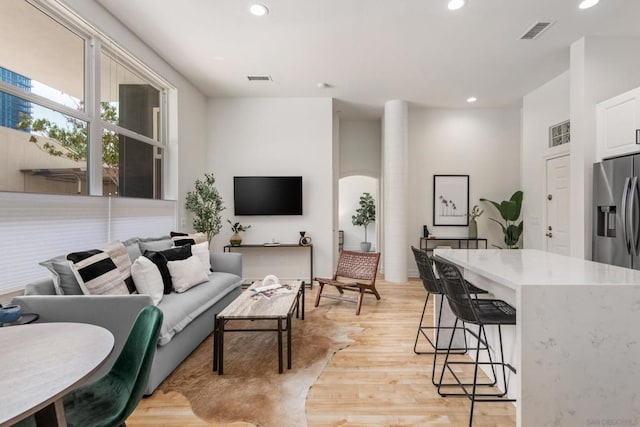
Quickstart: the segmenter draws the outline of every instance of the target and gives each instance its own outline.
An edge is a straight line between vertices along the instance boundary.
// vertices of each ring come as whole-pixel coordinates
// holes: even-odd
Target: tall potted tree
[[[375,203],[373,198],[370,193],[364,192],[359,201],[359,208],[356,209],[356,214],[352,216],[352,224],[355,226],[364,226],[364,242],[359,243],[363,252],[369,252],[372,244],[367,239],[367,226],[376,219]]]
[[[205,233],[210,244],[213,237],[220,232],[221,226],[221,211],[225,209],[222,198],[215,186],[215,176],[211,173],[205,173],[205,180],[196,179],[194,191],[187,192],[185,208],[189,211],[193,213],[193,228],[198,232]]]

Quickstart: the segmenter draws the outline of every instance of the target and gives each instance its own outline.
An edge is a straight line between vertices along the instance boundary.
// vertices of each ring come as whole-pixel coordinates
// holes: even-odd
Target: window
[[[556,125],[550,126],[549,131],[549,149],[561,145],[570,143],[570,122],[568,119],[567,121],[560,123]]]
[[[0,15],[0,134],[0,191],[162,198],[165,107],[163,102],[168,85],[151,71],[113,43],[74,17],[68,21],[50,16],[44,7],[40,8],[25,0],[7,0]],[[100,69],[94,72],[92,64],[100,64]]]
[[[102,142],[103,152],[103,183],[110,186],[108,194],[128,197],[159,198],[162,193],[162,150],[158,143],[162,133],[160,111],[161,91],[148,80],[139,76],[121,61],[104,51],[101,55],[101,117],[103,126],[107,127],[103,132]]]
[[[0,92],[0,109],[8,118],[0,129],[0,143],[3,155],[0,156],[0,190],[20,192],[68,194],[87,194],[87,122],[82,120],[27,101],[6,93]]]

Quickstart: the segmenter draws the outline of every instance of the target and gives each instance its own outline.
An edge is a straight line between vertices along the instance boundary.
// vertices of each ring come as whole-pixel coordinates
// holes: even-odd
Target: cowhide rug
[[[212,336],[199,346],[159,387],[165,393],[176,392],[184,396],[189,402],[194,413],[207,422],[218,423],[246,422],[263,427],[294,427],[306,426],[305,405],[307,394],[332,356],[353,342],[348,338],[349,333],[360,332],[362,328],[351,326],[342,326],[326,317],[332,306],[308,307],[305,320],[293,319],[292,358],[292,370],[286,369],[286,334],[283,334],[284,358],[284,374],[278,374],[277,344],[277,333],[271,332],[225,333],[224,375],[212,371]],[[228,323],[228,327],[264,327],[263,321]],[[272,321],[266,326],[273,328],[276,321]]]

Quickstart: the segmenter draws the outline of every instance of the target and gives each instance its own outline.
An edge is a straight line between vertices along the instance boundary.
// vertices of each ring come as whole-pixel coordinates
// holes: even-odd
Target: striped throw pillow
[[[136,293],[136,288],[132,278],[131,271],[132,263],[125,245],[119,241],[115,241],[102,248],[113,261],[117,267],[126,286],[130,293]]]
[[[87,251],[68,254],[67,258],[71,263],[72,270],[84,294],[93,295],[105,295],[130,294],[116,265],[106,252],[96,249]]]
[[[189,244],[194,245],[200,243],[207,242],[206,234],[202,233],[198,233],[190,234],[178,232],[170,232],[170,236],[173,241],[174,246],[183,246]]]

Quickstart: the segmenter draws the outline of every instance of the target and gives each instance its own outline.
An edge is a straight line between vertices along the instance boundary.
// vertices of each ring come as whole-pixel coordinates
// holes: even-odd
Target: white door
[[[569,222],[570,176],[569,155],[568,155],[547,160],[546,169],[546,224],[545,228],[546,242],[546,250],[552,252],[560,254],[569,255]]]

